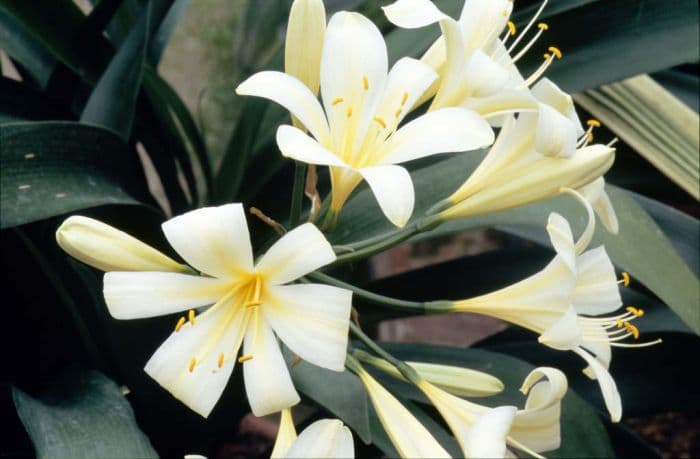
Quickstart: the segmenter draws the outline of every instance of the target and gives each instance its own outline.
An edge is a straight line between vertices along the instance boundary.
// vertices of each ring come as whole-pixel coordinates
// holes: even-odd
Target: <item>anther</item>
[[[404,91],[402,96],[401,103],[402,108],[405,104],[408,98],[408,92]]]
[[[258,274],[255,279],[254,289],[252,299],[249,299],[245,304],[246,307],[252,307],[259,306],[263,303],[260,299],[261,291],[261,285],[262,283],[261,278]]]
[[[353,112],[352,107],[348,107],[347,112],[346,110],[346,114],[347,118],[350,118],[352,116]]]
[[[188,318],[189,322],[193,325],[195,324],[195,311],[193,310],[189,310],[188,313]]]
[[[507,21],[507,26],[509,30],[510,35],[514,36],[516,33],[516,28],[515,24],[511,21]]]
[[[630,284],[630,276],[627,272],[623,271],[621,274],[623,279],[622,278],[624,287],[628,287]]]
[[[344,100],[345,99],[341,97],[337,97],[331,101],[331,104],[334,106],[339,104],[343,102]]]
[[[363,80],[363,84],[364,90],[368,90],[369,88],[369,81],[367,76],[365,74],[362,78]]]
[[[548,59],[552,56],[548,53],[544,53],[544,59]]]
[[[617,326],[618,328],[622,328],[624,325],[624,324],[621,319],[617,318],[619,319],[616,319]]]
[[[635,326],[628,322],[625,322],[624,327],[633,335],[634,339],[638,339],[639,337],[639,331],[636,326]]]
[[[588,126],[595,127],[597,128],[601,126],[601,122],[596,119],[589,119],[586,123]]]
[[[189,363],[188,367],[188,371],[191,373],[192,373],[196,365],[196,358],[194,357],[192,357]]]
[[[224,354],[222,353],[220,353],[218,357],[218,361],[217,362],[218,368],[222,368],[224,361]]]
[[[249,308],[252,307],[254,307],[262,305],[262,301],[258,300],[253,300],[245,303],[245,306]]]
[[[549,29],[549,25],[543,22],[542,23],[538,23],[537,27],[541,30],[545,30],[545,31]]]
[[[241,363],[245,362],[254,358],[252,354],[247,354],[249,355],[244,355],[238,358],[238,362]]]
[[[398,108],[395,112],[394,115],[397,119],[401,114],[402,112],[402,108]]]
[[[643,309],[639,309],[633,306],[630,306],[626,308],[627,311],[631,313],[637,317],[640,317],[644,315],[644,311]]]
[[[554,46],[551,46],[547,49],[552,53],[559,59],[563,58],[562,57],[562,53],[558,48]]]
[[[377,116],[373,118],[373,120],[378,123],[381,127],[385,129],[387,127],[386,123],[381,117]]]
[[[175,332],[178,332],[186,322],[186,318],[183,316],[181,317],[180,317],[175,327]]]
[[[586,139],[588,143],[592,142],[594,138],[594,137],[593,133],[589,131],[589,132],[586,133]]]

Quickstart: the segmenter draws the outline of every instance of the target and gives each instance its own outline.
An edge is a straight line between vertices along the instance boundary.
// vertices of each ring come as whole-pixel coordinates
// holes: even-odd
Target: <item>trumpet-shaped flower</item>
[[[339,459],[354,458],[354,446],[351,432],[342,422],[336,419],[325,419],[316,421],[310,425],[297,437],[292,419],[290,410],[286,409],[282,411],[281,426],[270,458],[320,458]]]
[[[200,276],[169,272],[107,272],[104,278],[104,296],[110,312],[116,319],[134,319],[163,315],[189,310],[177,323],[175,330],[148,361],[145,371],[160,384],[194,411],[207,417],[220,397],[237,361],[242,363],[246,390],[253,413],[259,416],[275,412],[299,402],[276,338],[281,340],[300,357],[314,364],[336,371],[344,369],[352,292],[331,286],[312,284],[284,285],[335,260],[334,252],[320,231],[311,224],[304,224],[284,235],[254,264],[244,211],[240,203],[197,209],[163,223],[165,236],[176,251],[192,266],[204,275]],[[199,316],[191,309],[214,304]],[[242,344],[245,355],[236,359]]]
[[[522,393],[529,394],[524,410],[518,410],[514,407],[506,406],[491,408],[461,399],[425,381],[418,382],[418,387],[426,396],[440,413],[455,436],[465,457],[486,457],[501,458],[506,456],[506,445],[520,449],[534,456],[538,453],[558,448],[560,444],[560,405],[567,389],[567,380],[562,372],[554,368],[542,367],[534,370],[527,376],[521,388]]]
[[[320,85],[322,106],[308,87],[292,76],[278,72],[266,71],[253,75],[236,88],[237,94],[263,97],[276,102],[289,110],[309,132],[312,138],[296,127],[284,125],[277,130],[277,143],[283,155],[305,163],[329,166],[332,188],[330,219],[335,220],[350,194],[363,179],[367,182],[387,218],[397,226],[403,226],[411,216],[414,204],[414,193],[411,179],[406,169],[396,164],[434,154],[470,150],[489,145],[493,142],[493,131],[474,111],[458,108],[448,108],[435,111],[417,118],[398,128],[410,109],[438,76],[427,64],[408,58],[400,59],[389,72],[386,45],[379,31],[373,23],[359,13],[339,12],[332,17],[326,29],[321,62]]]
[[[622,409],[620,397],[614,381],[607,370],[611,359],[611,346],[630,347],[652,344],[627,344],[619,342],[630,337],[637,338],[639,332],[630,322],[644,312],[629,306],[626,313],[604,318],[585,317],[609,313],[619,308],[622,303],[614,268],[603,246],[585,251],[592,237],[595,221],[592,210],[585,199],[578,196],[588,211],[588,224],[579,240],[574,242],[568,222],[557,213],[550,214],[547,230],[557,255],[543,270],[519,282],[499,290],[476,297],[455,302],[453,307],[455,311],[470,312],[485,314],[522,326],[540,334],[539,341],[552,348],[562,350],[571,350],[583,358],[589,366],[584,372],[591,378],[598,379],[606,405],[614,422],[620,421]]]

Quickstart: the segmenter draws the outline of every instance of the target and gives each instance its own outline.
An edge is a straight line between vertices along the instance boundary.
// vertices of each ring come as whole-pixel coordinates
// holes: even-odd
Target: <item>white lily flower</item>
[[[343,371],[345,359],[351,302],[351,291],[325,285],[311,284],[284,285],[335,260],[335,255],[330,245],[319,230],[311,224],[301,225],[283,236],[254,264],[245,214],[241,203],[222,206],[198,209],[174,218],[162,224],[165,236],[176,251],[192,266],[206,275],[202,276],[160,272],[107,272],[104,278],[104,296],[110,312],[116,319],[133,319],[157,316],[190,310],[187,317],[181,317],[174,331],[146,364],[145,371],[173,395],[202,416],[208,416],[221,395],[237,360],[242,363],[246,390],[253,413],[259,417],[296,404],[299,400],[277,342],[276,336],[299,356],[313,364],[335,371]],[[214,304],[199,316],[191,309]],[[236,359],[242,343],[245,355]]]
[[[611,202],[605,190],[605,181],[603,177],[599,178],[588,184],[582,187],[578,190],[590,203],[606,229],[613,234],[617,234],[619,230],[619,225],[617,217]]]
[[[584,317],[611,313],[622,305],[618,284],[629,282],[625,272],[623,281],[618,281],[612,264],[603,246],[586,251],[594,230],[595,218],[588,202],[582,197],[575,193],[588,212],[588,224],[579,240],[575,242],[568,222],[557,213],[550,214],[547,230],[557,255],[543,270],[517,283],[496,291],[454,303],[454,311],[471,312],[489,315],[529,329],[540,334],[539,341],[547,346],[560,350],[571,350],[583,358],[590,366],[583,371],[590,377],[598,381],[613,422],[619,421],[622,413],[621,400],[614,381],[607,370],[611,359],[611,346],[626,347],[640,347],[658,343],[628,344],[619,342],[630,337],[638,338],[640,332],[630,322],[643,314],[642,310],[629,306],[625,313],[603,318]]]
[[[316,421],[303,430],[297,438],[290,411],[283,410],[279,433],[271,457],[275,459],[280,458],[318,458],[341,459],[354,458],[354,446],[351,432],[342,422],[336,419],[325,419]]]
[[[560,405],[568,387],[566,378],[562,372],[554,368],[542,367],[533,370],[526,378],[520,390],[525,394],[529,393],[525,408],[521,410],[511,406],[491,408],[471,402],[455,396],[425,381],[418,382],[418,387],[426,396],[440,413],[458,441],[465,457],[476,457],[501,458],[506,456],[506,444],[519,449],[539,458],[537,453],[557,449],[560,444]]]
[[[474,111],[458,108],[436,110],[397,128],[410,109],[438,76],[427,64],[408,58],[400,59],[389,72],[386,45],[377,27],[365,17],[357,13],[339,12],[332,17],[326,30],[321,62],[320,87],[323,106],[302,82],[285,73],[266,71],[253,75],[235,89],[238,94],[262,97],[275,101],[290,111],[309,132],[313,138],[296,128],[284,125],[277,130],[277,143],[283,155],[302,162],[330,167],[332,191],[329,222],[333,223],[351,193],[362,180],[366,180],[385,215],[396,226],[403,226],[411,216],[414,205],[414,191],[409,172],[397,164],[435,154],[477,149],[493,143],[493,130]]]
[[[146,271],[187,272],[191,270],[187,267],[173,260],[154,248],[133,237],[128,234],[102,222],[94,219],[82,216],[71,216],[62,223],[56,232],[56,239],[59,246],[70,255],[84,263],[103,271]]]

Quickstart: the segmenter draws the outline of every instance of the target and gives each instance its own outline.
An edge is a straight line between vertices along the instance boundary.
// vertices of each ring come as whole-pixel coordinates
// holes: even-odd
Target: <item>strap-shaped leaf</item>
[[[7,228],[81,209],[108,204],[138,204],[151,202],[145,187],[145,180],[137,157],[116,134],[101,128],[70,122],[21,122],[0,126],[0,160],[2,164],[0,178],[1,228]]]

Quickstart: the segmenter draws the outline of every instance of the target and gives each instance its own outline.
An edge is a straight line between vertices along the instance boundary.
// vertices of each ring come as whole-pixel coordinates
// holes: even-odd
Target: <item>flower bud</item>
[[[305,84],[314,94],[318,93],[320,82],[320,64],[326,26],[325,10],[322,0],[295,0],[292,5],[289,18],[285,46],[285,72],[295,77]]]

